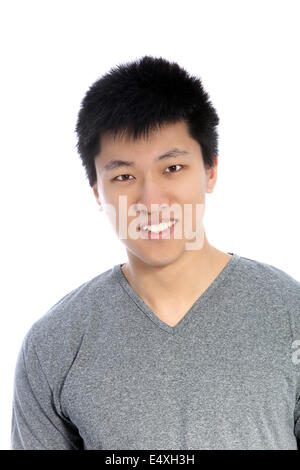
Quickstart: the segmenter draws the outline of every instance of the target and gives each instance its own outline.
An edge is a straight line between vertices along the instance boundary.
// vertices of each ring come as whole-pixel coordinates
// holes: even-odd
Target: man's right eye
[[[118,178],[126,176],[131,176],[133,175],[125,174],[121,174],[123,175],[119,175],[113,178],[112,181],[118,181],[122,182],[124,181],[128,181],[128,179],[123,180],[125,179],[123,179],[119,180],[121,179],[116,179]]]

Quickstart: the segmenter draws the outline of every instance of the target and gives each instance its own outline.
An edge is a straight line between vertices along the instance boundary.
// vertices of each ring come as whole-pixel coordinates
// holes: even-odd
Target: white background
[[[177,62],[192,74],[200,77],[220,117],[218,180],[214,192],[206,197],[205,225],[208,241],[219,249],[274,265],[300,280],[299,247],[299,208],[300,152],[299,148],[300,78],[299,64],[300,36],[300,1],[253,0],[161,1],[101,1],[81,0],[22,1],[7,0],[0,3],[1,85],[0,93],[1,155],[0,183],[1,197],[1,398],[0,448],[9,450],[12,393],[15,362],[23,337],[32,324],[66,293],[100,273],[127,259],[124,246],[114,235],[105,215],[99,211],[76,150],[75,126],[80,103],[89,86],[112,67],[148,54]]]

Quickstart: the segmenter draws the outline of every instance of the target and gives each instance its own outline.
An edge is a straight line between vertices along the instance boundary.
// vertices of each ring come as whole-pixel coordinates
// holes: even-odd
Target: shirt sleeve
[[[83,450],[83,441],[75,425],[60,413],[58,411],[54,404],[53,391],[44,372],[35,348],[31,334],[28,332],[24,339],[20,350],[17,359],[14,378],[11,426],[11,449],[16,450]]]
[[[297,442],[297,447],[299,451],[300,449],[300,336],[299,339],[295,341],[295,347],[293,355],[295,356],[293,360],[294,364],[296,364],[297,368],[296,370],[297,378],[297,384],[296,401],[294,414],[295,428],[295,434]]]
[[[297,445],[298,450],[300,450],[300,284],[299,282],[298,297],[298,301],[295,309],[293,307],[293,311],[290,317],[291,321],[292,333],[292,366],[295,374],[296,392],[295,400],[294,419],[295,426],[294,431],[296,437]]]
[[[298,398],[295,410],[295,432],[297,443],[298,450],[300,450],[300,397],[298,397]]]

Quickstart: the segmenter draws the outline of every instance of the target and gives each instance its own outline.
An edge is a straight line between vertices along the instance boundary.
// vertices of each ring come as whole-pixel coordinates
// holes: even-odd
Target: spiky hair
[[[76,145],[90,185],[93,186],[97,181],[94,157],[101,151],[101,136],[108,131],[115,138],[126,134],[135,140],[142,137],[147,137],[150,132],[159,128],[164,125],[182,121],[186,122],[190,136],[198,142],[201,148],[205,167],[214,166],[213,157],[218,154],[218,135],[216,127],[219,123],[219,117],[202,85],[200,78],[192,76],[175,62],[170,62],[161,57],[157,58],[147,55],[135,61],[115,66],[90,86],[81,103],[76,126],[78,140]]]

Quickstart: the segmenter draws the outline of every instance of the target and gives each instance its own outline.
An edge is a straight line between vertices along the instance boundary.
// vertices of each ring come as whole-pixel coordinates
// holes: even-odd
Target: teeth
[[[172,221],[168,223],[161,223],[157,225],[146,225],[141,227],[142,230],[145,231],[150,231],[156,233],[158,233],[164,230],[165,230],[175,224],[175,221]]]

